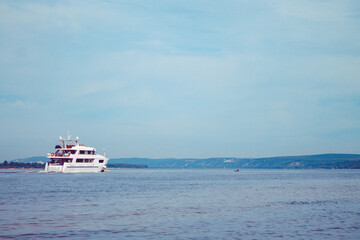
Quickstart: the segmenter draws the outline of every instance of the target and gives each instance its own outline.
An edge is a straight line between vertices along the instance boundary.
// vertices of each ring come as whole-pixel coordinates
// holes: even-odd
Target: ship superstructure
[[[91,147],[88,147],[83,144],[79,144],[79,138],[71,139],[70,134],[67,139],[60,137],[59,139],[62,145],[55,145],[55,152],[46,154],[50,161],[46,163],[45,168],[45,172],[102,172],[106,169],[106,165],[110,159],[104,156],[97,153],[95,148]]]

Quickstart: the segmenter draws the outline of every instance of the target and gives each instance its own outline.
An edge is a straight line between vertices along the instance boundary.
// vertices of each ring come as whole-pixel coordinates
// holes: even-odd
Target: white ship
[[[104,172],[104,171],[109,160],[110,159],[96,153],[96,149],[92,147],[88,147],[83,144],[78,144],[79,138],[72,139],[69,135],[67,139],[60,137],[61,145],[55,145],[55,153],[48,153],[46,157],[52,160],[47,162],[45,166],[45,172],[61,172],[65,173],[86,172]]]

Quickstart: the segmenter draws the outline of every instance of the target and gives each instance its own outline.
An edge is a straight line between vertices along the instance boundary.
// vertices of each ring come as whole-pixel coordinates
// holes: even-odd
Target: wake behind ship
[[[51,160],[45,164],[45,172],[61,172],[65,173],[86,172],[104,172],[104,171],[109,160],[110,159],[96,153],[96,149],[92,147],[88,147],[83,144],[78,144],[79,138],[71,139],[69,135],[67,139],[60,137],[61,145],[55,145],[55,153],[48,153],[46,157]]]

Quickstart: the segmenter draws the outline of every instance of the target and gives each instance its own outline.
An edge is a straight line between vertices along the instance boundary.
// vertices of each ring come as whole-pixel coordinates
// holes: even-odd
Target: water
[[[90,174],[55,174],[9,170],[0,170],[0,238],[31,239],[67,238],[72,239],[360,239],[360,170],[241,170],[237,172],[223,169],[209,170],[119,169],[108,173]]]

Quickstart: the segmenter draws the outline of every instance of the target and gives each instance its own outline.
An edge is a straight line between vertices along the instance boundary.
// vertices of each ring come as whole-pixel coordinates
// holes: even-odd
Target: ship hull
[[[62,173],[87,173],[102,172],[104,171],[106,167],[104,164],[100,165],[89,165],[81,164],[83,165],[69,164],[65,163],[64,165],[57,165],[49,163],[47,163],[45,167],[45,172]]]

